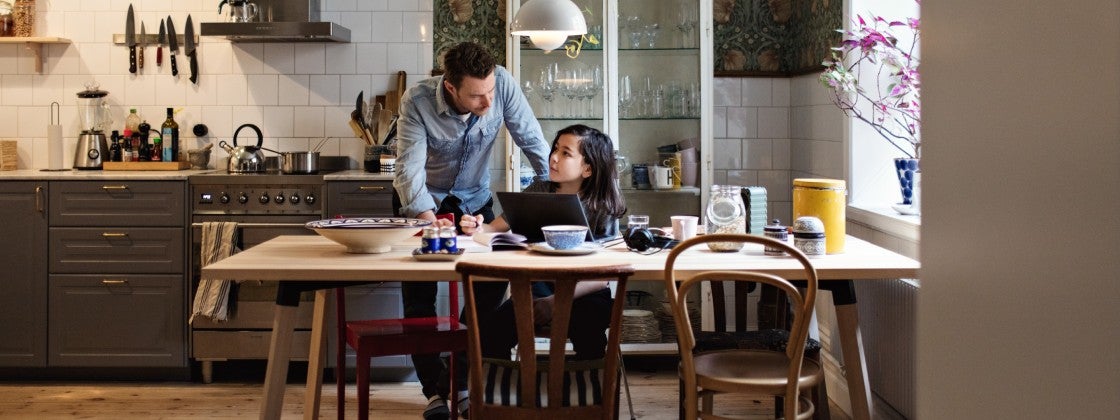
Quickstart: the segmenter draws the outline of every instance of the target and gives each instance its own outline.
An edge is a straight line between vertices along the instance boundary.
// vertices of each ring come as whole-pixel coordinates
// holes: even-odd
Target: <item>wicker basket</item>
[[[0,171],[9,171],[18,169],[18,151],[17,142],[13,140],[0,140]]]

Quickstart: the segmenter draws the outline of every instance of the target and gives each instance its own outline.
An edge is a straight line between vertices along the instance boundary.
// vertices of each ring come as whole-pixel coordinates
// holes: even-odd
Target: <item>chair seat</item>
[[[736,349],[761,350],[784,352],[789,339],[789,331],[781,329],[767,329],[765,330],[739,331],[694,331],[695,341],[694,353]],[[817,360],[821,347],[818,340],[810,338],[806,342],[805,357],[810,359]]]
[[[780,396],[784,389],[785,377],[789,367],[789,360],[785,353],[760,350],[725,350],[698,354],[694,356],[694,362],[698,385],[703,389],[725,392],[737,392],[766,390]],[[817,385],[821,377],[821,368],[817,362],[806,359],[802,365],[799,381],[799,389],[807,389]]]
[[[444,351],[466,350],[466,327],[448,317],[425,317],[419,318],[385,319],[353,321],[346,322],[347,341],[351,343],[360,343],[361,347],[368,348],[371,356],[422,353],[438,353]]]

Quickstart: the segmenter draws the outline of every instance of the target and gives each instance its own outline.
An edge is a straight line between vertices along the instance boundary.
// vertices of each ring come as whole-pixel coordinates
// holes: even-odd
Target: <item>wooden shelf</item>
[[[32,52],[35,57],[35,73],[42,73],[43,61],[41,51],[42,44],[69,44],[71,40],[57,37],[0,37],[0,44],[11,44],[22,43],[26,45],[27,50]]]

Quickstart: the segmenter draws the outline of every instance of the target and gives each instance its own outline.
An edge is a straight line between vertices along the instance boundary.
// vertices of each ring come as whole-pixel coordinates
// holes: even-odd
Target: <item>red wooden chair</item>
[[[344,419],[345,383],[345,346],[348,345],[356,351],[356,378],[358,398],[358,419],[368,420],[369,410],[369,387],[370,361],[371,357],[465,351],[467,347],[467,329],[459,323],[459,281],[448,281],[449,295],[449,316],[346,321],[345,312],[345,293],[343,288],[336,288],[338,328],[337,369],[336,380],[338,392],[338,419]],[[450,401],[451,418],[456,419],[458,414],[457,403],[453,389]],[[449,374],[453,385],[456,366],[452,356]],[[466,369],[459,367],[465,375]]]

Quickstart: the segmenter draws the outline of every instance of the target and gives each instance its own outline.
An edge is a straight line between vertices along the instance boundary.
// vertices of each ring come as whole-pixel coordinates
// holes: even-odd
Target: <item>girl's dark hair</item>
[[[580,138],[579,150],[585,161],[591,168],[591,176],[582,180],[579,193],[582,203],[587,211],[592,230],[598,235],[604,232],[607,223],[619,218],[626,213],[627,209],[618,187],[613,144],[609,136],[594,128],[588,126],[577,124],[559,130],[552,144],[552,152],[556,149],[558,141],[562,135],[570,134]]]
[[[483,80],[495,70],[496,62],[492,55],[481,45],[471,42],[463,42],[453,47],[445,52],[443,58],[444,78],[458,89],[462,80],[467,76]]]

